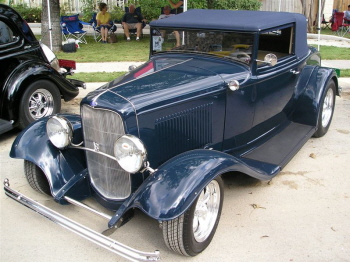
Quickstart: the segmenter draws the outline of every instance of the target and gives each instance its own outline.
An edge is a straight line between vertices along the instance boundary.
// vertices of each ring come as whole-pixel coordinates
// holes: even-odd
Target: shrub
[[[17,5],[12,5],[12,6],[22,17],[24,19],[29,23],[40,23],[41,21],[41,8],[33,7],[29,7],[28,5],[24,4],[19,4]]]

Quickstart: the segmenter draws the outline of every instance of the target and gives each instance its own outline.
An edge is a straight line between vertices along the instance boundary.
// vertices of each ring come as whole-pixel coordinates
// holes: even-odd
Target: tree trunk
[[[305,0],[301,0],[302,4],[303,13],[306,17],[308,20],[308,32],[311,33],[315,33],[315,29],[317,28],[318,24],[318,7],[319,1],[321,1],[321,20],[322,18],[323,12],[325,4],[325,0]]]
[[[59,0],[49,0],[50,4],[50,8],[49,13],[50,11],[51,26],[52,30],[51,31],[51,37],[50,34],[49,26],[48,9],[48,0],[43,0],[42,3],[42,13],[41,32],[42,42],[49,47],[50,47],[50,41],[52,41],[52,51],[55,52],[60,51],[62,47],[62,34],[60,24],[60,7]]]

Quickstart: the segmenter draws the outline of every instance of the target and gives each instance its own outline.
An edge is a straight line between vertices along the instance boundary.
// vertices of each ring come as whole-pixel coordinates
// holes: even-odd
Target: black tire
[[[315,132],[313,136],[317,138],[323,136],[327,133],[332,121],[335,105],[336,88],[335,84],[333,80],[330,80],[327,84],[326,89],[320,101],[320,109],[318,117],[317,131]]]
[[[57,86],[53,83],[47,80],[38,80],[29,85],[25,91],[20,101],[18,128],[23,129],[28,125],[33,122],[43,117],[55,114],[60,112],[61,106],[61,96]]]
[[[210,243],[214,235],[220,219],[224,195],[223,192],[223,182],[220,176],[210,182],[203,190],[188,210],[183,214],[177,218],[169,221],[165,221],[162,223],[163,235],[164,240],[168,248],[176,252],[186,256],[195,256],[205,250]],[[208,221],[204,221],[203,217],[208,218]],[[205,211],[208,216],[202,216]],[[209,225],[202,227],[207,224],[205,222],[209,221]],[[210,212],[210,207],[212,208],[212,212]],[[203,222],[203,225],[199,225]]]
[[[26,160],[24,160],[24,171],[28,182],[33,189],[43,194],[51,196],[51,192],[49,184],[47,179],[43,171],[37,166],[31,162]]]

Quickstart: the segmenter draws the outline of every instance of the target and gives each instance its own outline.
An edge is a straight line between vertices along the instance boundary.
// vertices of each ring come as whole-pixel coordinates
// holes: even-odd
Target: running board
[[[100,246],[118,255],[131,261],[155,261],[160,260],[159,250],[152,252],[142,252],[127,246],[107,237],[68,218],[23,195],[16,191],[10,188],[9,180],[5,178],[4,182],[4,186],[5,194],[14,200],[38,213],[52,221],[71,231]]]

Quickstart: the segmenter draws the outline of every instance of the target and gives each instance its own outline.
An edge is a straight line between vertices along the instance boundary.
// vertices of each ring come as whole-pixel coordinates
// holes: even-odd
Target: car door
[[[302,61],[297,59],[294,53],[294,29],[293,24],[277,29],[274,29],[260,33],[256,52],[255,52],[257,61],[255,70],[253,69],[256,81],[251,92],[254,96],[254,117],[251,128],[248,132],[236,136],[236,142],[238,146],[246,144],[265,135],[287,121],[294,108],[294,97],[296,85],[299,77],[299,73],[304,65]],[[277,56],[277,63],[274,65],[264,62],[264,57],[271,53]]]
[[[253,128],[259,128],[259,134],[264,134],[284,121],[288,119],[293,109],[293,105],[295,89],[301,69],[304,65],[303,62],[297,59],[294,53],[294,28],[292,24],[281,29],[275,29],[261,33],[259,37],[258,60],[263,60],[265,55],[271,53],[277,56],[277,64],[273,66],[269,64],[263,63],[256,69],[258,81],[255,86],[256,92],[256,103],[254,120],[253,124]]]

